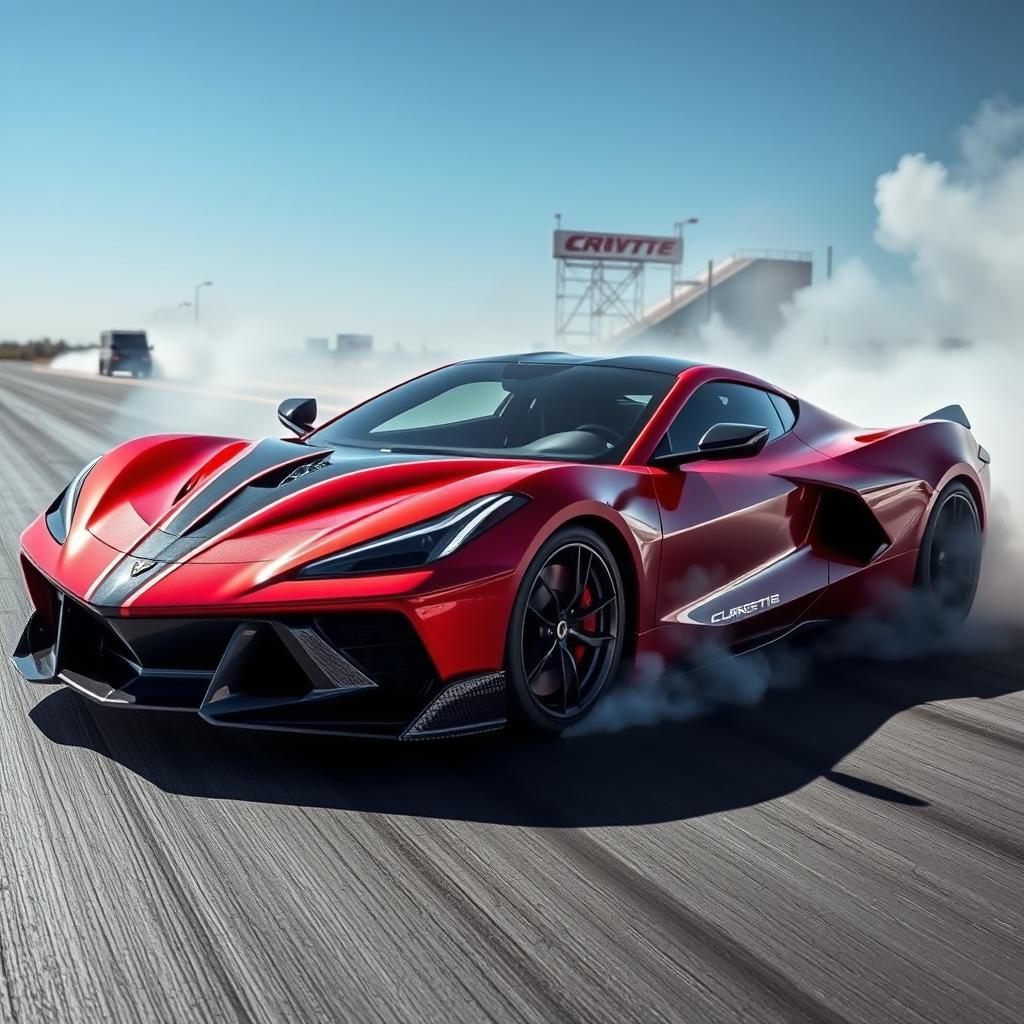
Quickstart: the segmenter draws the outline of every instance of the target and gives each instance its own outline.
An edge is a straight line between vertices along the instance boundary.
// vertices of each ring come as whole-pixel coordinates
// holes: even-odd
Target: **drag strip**
[[[407,747],[223,730],[184,714],[133,714],[92,704],[63,688],[25,684],[6,661],[28,614],[17,565],[18,533],[87,459],[140,432],[210,430],[243,437],[278,433],[271,398],[241,391],[95,378],[0,363],[0,1019],[14,1021],[493,1021],[1020,1022],[1024,990],[1024,634],[1001,628],[966,649],[903,662],[851,661],[812,666],[801,687],[774,689],[761,703],[698,719],[534,745],[505,738]]]

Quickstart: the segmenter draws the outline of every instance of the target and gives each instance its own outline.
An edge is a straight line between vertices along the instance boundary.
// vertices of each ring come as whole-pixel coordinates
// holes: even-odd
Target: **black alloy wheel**
[[[539,552],[525,575],[513,609],[507,644],[507,661],[512,688],[521,720],[541,731],[558,732],[583,718],[612,680],[620,662],[624,643],[625,610],[623,585],[616,561],[604,541],[590,530],[571,527],[556,534]]]
[[[965,620],[973,604],[980,574],[982,550],[982,535],[980,519],[974,497],[963,483],[952,483],[941,493],[933,509],[921,546],[917,569],[917,586],[924,594],[929,615],[938,626],[957,626]]]

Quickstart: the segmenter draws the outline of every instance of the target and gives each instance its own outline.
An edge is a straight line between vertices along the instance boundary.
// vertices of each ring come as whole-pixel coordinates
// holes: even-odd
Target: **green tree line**
[[[44,360],[51,359],[64,352],[74,349],[85,348],[90,346],[72,344],[63,339],[53,339],[45,337],[26,341],[6,340],[0,340],[0,359]]]

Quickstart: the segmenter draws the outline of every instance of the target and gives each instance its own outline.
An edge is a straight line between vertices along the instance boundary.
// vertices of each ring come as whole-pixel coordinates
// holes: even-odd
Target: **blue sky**
[[[700,216],[687,241],[689,270],[740,247],[836,248],[839,257],[860,256],[884,273],[899,268],[872,246],[874,180],[908,151],[955,160],[955,132],[988,96],[1024,101],[1024,5],[1015,2],[699,3],[361,3],[323,2],[25,3],[0,0],[0,338],[48,334],[87,340],[104,327],[145,322],[157,310],[190,299],[194,282],[214,279],[204,306],[220,324],[264,322],[296,335],[373,331],[386,343],[465,335],[482,325],[529,346],[550,330],[553,278],[549,244],[553,212],[562,211],[567,226],[660,233],[679,217]]]

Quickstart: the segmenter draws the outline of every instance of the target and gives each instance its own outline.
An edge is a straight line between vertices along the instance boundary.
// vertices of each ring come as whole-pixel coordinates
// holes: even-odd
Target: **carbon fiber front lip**
[[[418,740],[479,733],[501,729],[506,723],[505,711],[506,699],[506,677],[503,671],[466,678],[453,683],[439,693],[402,734],[401,740]]]

